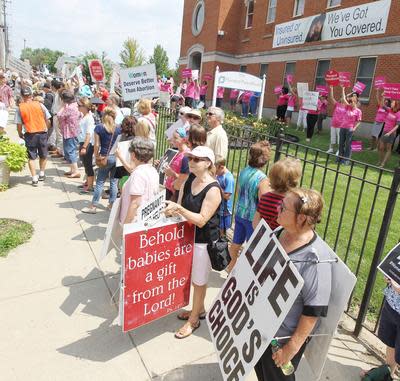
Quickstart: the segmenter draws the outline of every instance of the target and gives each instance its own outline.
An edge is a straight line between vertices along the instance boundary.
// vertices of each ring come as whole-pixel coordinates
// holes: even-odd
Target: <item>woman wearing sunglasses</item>
[[[296,370],[309,339],[321,317],[326,317],[331,293],[332,265],[329,261],[335,258],[332,250],[314,230],[316,224],[320,222],[323,205],[323,199],[318,191],[297,188],[288,192],[281,205],[277,220],[281,228],[274,231],[284,249],[304,280],[304,286],[275,336],[279,339],[280,349],[273,354],[270,345],[266,350],[256,365],[255,370],[259,381],[295,381],[295,373],[287,376],[283,374],[281,367],[290,362]]]
[[[182,216],[196,226],[195,235],[195,241],[192,268],[192,283],[194,289],[192,311],[184,311],[178,315],[178,319],[187,321],[175,334],[175,337],[181,339],[188,337],[200,326],[200,319],[205,319],[205,309],[204,302],[206,294],[208,279],[211,269],[211,264],[207,249],[207,243],[219,239],[219,220],[218,211],[221,201],[221,191],[218,183],[211,173],[215,162],[215,158],[214,154],[210,148],[203,146],[199,146],[186,154],[189,160],[189,168],[191,173],[186,181],[181,188],[179,193],[178,204],[167,200],[167,206],[165,210],[166,215],[173,216]]]

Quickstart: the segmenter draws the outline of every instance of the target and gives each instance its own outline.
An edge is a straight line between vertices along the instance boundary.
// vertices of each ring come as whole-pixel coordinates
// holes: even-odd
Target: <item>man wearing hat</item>
[[[45,170],[47,159],[47,132],[50,125],[49,121],[51,116],[45,107],[45,106],[38,102],[32,100],[32,89],[28,87],[23,87],[21,90],[21,94],[23,99],[16,112],[15,120],[17,125],[18,134],[20,138],[24,139],[28,154],[29,161],[28,162],[29,167],[32,177],[32,186],[38,186],[38,181],[45,181]],[[40,169],[39,176],[36,175],[35,161],[38,155],[39,157]],[[22,126],[24,124],[25,133],[23,133]]]
[[[7,108],[15,106],[14,105],[13,89],[7,84],[7,79],[4,73],[0,73],[0,102],[4,103]]]

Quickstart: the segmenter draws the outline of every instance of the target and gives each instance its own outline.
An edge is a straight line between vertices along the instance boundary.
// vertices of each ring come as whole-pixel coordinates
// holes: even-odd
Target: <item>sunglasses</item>
[[[187,117],[191,119],[198,120],[202,119],[201,118],[197,116],[193,115],[188,115]]]
[[[196,163],[203,161],[204,161],[208,160],[204,158],[194,157],[188,156],[188,160],[191,161],[195,162]]]
[[[208,112],[207,112],[206,115],[208,116],[212,116],[216,114]]]

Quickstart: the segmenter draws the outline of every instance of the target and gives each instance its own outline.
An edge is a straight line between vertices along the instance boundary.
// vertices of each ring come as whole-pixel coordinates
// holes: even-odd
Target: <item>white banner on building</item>
[[[241,72],[227,71],[225,72],[217,72],[216,78],[217,86],[227,88],[257,92],[263,92],[262,85],[262,79],[252,75]]]
[[[30,64],[14,57],[9,55],[8,59],[8,63],[7,67],[12,71],[14,71],[21,75],[24,78],[29,80],[30,76],[32,68]]]
[[[150,64],[131,68],[121,69],[120,73],[122,89],[122,93],[124,101],[129,101],[138,100],[142,98],[147,98],[151,99],[154,97],[159,97],[160,92],[158,85],[155,64]]]
[[[319,41],[326,41],[376,35],[385,33],[391,4],[391,0],[382,0],[356,6],[349,8],[340,9],[276,25],[274,35],[273,44],[273,48],[303,44],[308,42]]]
[[[216,352],[224,380],[244,380],[271,342],[305,283],[293,263],[289,261],[288,257],[278,240],[264,220],[262,220],[257,227],[244,249],[235,267],[222,287],[220,292],[212,304],[207,315],[207,323]]]

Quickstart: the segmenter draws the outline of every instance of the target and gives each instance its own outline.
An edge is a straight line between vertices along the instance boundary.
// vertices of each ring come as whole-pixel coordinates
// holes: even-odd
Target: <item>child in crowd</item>
[[[292,88],[290,84],[289,85],[290,93],[288,101],[287,109],[285,115],[285,121],[288,126],[291,122],[292,115],[295,109],[296,104],[297,100],[297,92],[296,88]]]
[[[269,179],[271,190],[261,196],[252,222],[254,230],[262,218],[264,219],[272,230],[276,229],[279,225],[277,222],[278,213],[286,193],[292,189],[297,187],[302,174],[302,168],[299,160],[291,158],[284,158],[273,164],[269,173]]]
[[[222,235],[226,235],[226,231],[231,227],[232,219],[232,208],[233,200],[231,196],[234,192],[234,178],[231,172],[227,169],[226,164],[226,160],[222,158],[216,161],[216,171],[217,179],[219,183],[223,193],[223,198],[219,212],[220,220],[220,229]]]

